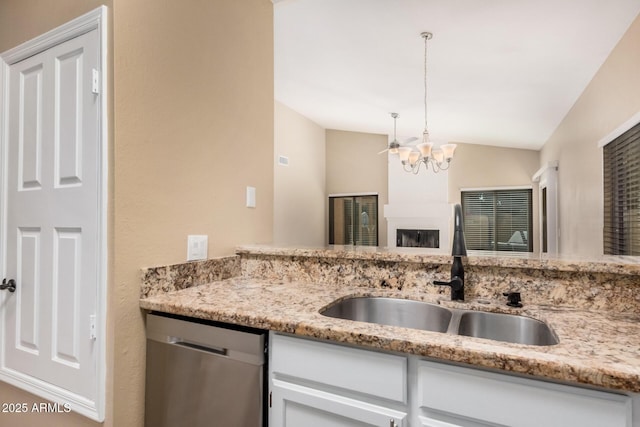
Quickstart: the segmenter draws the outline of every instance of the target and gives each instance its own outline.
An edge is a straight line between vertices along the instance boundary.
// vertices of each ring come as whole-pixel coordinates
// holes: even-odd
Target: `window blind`
[[[463,191],[461,195],[464,220],[465,237],[467,248],[473,250],[509,251],[533,252],[533,245],[531,236],[532,224],[532,189],[515,189],[511,190]]]
[[[603,150],[604,219],[603,242],[605,254],[622,255],[640,255],[640,123],[606,145]]]

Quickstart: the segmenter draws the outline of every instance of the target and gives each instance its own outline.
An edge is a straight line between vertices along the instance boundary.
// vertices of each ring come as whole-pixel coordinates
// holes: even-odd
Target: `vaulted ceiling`
[[[427,80],[428,94],[427,101],[429,131],[434,142],[460,142],[539,149],[563,119],[640,11],[640,0],[281,0],[274,3],[275,63],[275,98],[325,128],[383,134],[393,133],[392,112],[398,112],[398,137],[420,136],[424,127],[424,40],[419,34],[425,30],[434,33],[428,45]]]

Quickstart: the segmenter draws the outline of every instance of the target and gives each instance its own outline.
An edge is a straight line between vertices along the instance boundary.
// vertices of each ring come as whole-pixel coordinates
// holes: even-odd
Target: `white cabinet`
[[[640,407],[640,396],[599,391],[464,367],[428,361],[416,356],[403,356],[361,349],[312,340],[272,334],[270,360],[270,427],[360,427],[364,426],[395,427],[486,427],[494,426],[525,427],[640,427],[640,418],[637,413]]]
[[[274,427],[361,427],[365,426],[394,427],[408,427],[406,410],[407,388],[406,382],[407,361],[405,357],[357,349],[343,346],[272,334],[271,339],[270,364],[270,409],[269,426]]]
[[[418,423],[419,427],[459,427],[459,424],[453,424],[439,420],[438,420],[431,418],[420,416],[418,419]]]
[[[312,427],[345,427],[368,426],[395,427],[405,426],[406,413],[378,405],[368,403],[359,399],[350,398],[337,394],[327,392],[315,387],[308,387],[285,381],[273,380],[271,391],[272,406],[271,407],[270,426],[282,426],[295,427],[299,426]]]
[[[418,361],[418,396],[416,403],[420,420],[424,426],[437,427],[462,426],[466,427],[502,425],[514,427],[573,427],[627,427],[632,425],[632,398],[626,395],[604,392],[528,379],[507,375],[425,361]]]

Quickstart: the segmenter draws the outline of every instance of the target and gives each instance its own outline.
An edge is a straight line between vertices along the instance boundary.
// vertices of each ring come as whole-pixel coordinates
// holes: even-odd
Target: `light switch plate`
[[[187,261],[202,260],[207,259],[208,245],[208,235],[188,235],[188,240]]]
[[[256,206],[256,191],[255,187],[251,187],[250,186],[246,187],[246,207],[253,208],[257,207]]]

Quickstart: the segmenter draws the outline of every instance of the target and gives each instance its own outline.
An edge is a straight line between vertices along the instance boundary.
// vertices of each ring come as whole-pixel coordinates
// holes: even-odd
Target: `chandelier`
[[[428,170],[430,165],[435,173],[448,169],[456,148],[456,144],[448,143],[436,148],[430,140],[428,131],[427,110],[427,47],[428,41],[434,36],[429,32],[424,32],[420,34],[424,41],[424,116],[425,118],[422,142],[414,147],[402,146],[397,148],[398,155],[405,171],[415,174],[419,172],[422,165]]]

